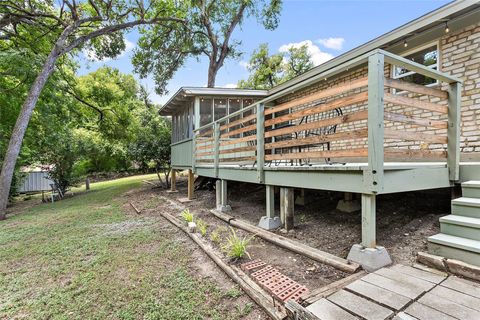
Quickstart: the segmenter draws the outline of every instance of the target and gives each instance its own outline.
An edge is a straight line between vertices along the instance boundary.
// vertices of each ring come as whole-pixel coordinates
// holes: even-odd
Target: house
[[[290,229],[293,219],[293,187],[346,192],[345,202],[349,203],[352,193],[361,194],[362,226],[362,244],[353,244],[348,259],[359,263],[368,269],[376,269],[391,262],[388,252],[376,243],[375,230],[376,196],[380,194],[451,187],[463,183],[464,197],[452,201],[452,214],[441,219],[441,234],[428,238],[431,252],[480,265],[480,130],[480,1],[455,1],[360,46],[268,91],[204,88],[181,88],[160,110],[161,115],[171,115],[173,120],[172,165],[175,170],[189,170],[189,197],[193,197],[193,174],[217,179],[217,203],[220,210],[228,210],[227,181],[241,181],[266,185],[267,210],[259,225],[267,229],[276,228],[281,223]],[[284,220],[274,216],[274,187],[279,187]]]

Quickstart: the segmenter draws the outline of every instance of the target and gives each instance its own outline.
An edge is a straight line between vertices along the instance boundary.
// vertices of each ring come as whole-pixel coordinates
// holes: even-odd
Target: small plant
[[[197,227],[200,232],[203,238],[206,235],[208,226],[206,222],[201,219],[198,219],[196,222]]]
[[[237,289],[239,288],[236,287],[232,287],[234,288],[229,289],[225,294],[226,297],[233,298],[237,298],[241,296],[242,296],[243,292]]]
[[[210,233],[210,240],[216,244],[218,245],[221,241],[221,228],[218,228],[214,230]]]
[[[246,303],[243,307],[237,304],[236,307],[237,311],[239,312],[240,316],[245,316],[249,314],[252,311],[253,305],[252,303]]]
[[[191,214],[188,208],[185,208],[187,209],[183,210],[181,214],[183,218],[187,223],[192,222],[194,221],[194,217],[192,213]]]
[[[246,237],[242,238],[238,237],[234,229],[230,227],[231,232],[227,239],[227,243],[223,247],[224,251],[226,252],[227,256],[233,259],[237,259],[241,258],[246,255],[250,258],[250,256],[247,250],[248,243],[254,238],[254,235],[248,238]]]

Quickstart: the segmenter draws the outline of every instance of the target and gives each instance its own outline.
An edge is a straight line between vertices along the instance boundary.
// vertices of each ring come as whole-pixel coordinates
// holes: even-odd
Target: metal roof
[[[268,95],[267,90],[251,90],[247,89],[225,88],[217,88],[195,87],[181,87],[167,102],[158,112],[162,115],[170,115],[177,106],[182,105],[186,102],[191,100],[192,97],[199,96],[218,96],[239,97],[243,97],[262,98]]]
[[[307,85],[320,75],[346,62],[379,48],[395,53],[399,53],[404,50],[403,43],[406,39],[409,44],[409,49],[441,37],[444,33],[445,22],[448,22],[449,29],[453,32],[480,21],[480,0],[457,0],[443,6],[370,41],[320,65],[306,72],[267,91],[263,90],[250,90],[223,88],[204,88],[184,87],[180,88],[160,110],[161,114],[169,114],[175,107],[178,102],[185,101],[188,96],[201,95],[222,95],[266,97],[268,101],[271,101],[289,93],[294,87],[297,90]]]

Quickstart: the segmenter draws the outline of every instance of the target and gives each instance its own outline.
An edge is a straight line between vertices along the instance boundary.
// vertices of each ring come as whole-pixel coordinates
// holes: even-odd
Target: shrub
[[[201,219],[198,219],[196,222],[197,227],[200,232],[202,236],[205,236],[207,231],[208,226],[206,222]]]
[[[247,250],[248,243],[254,238],[254,235],[248,238],[246,237],[242,238],[238,237],[234,229],[230,227],[231,233],[227,238],[227,242],[223,248],[227,255],[229,257],[233,259],[238,259],[244,257],[246,254],[250,259],[250,256]]]
[[[187,223],[192,222],[194,221],[194,217],[192,213],[191,214],[188,208],[185,208],[187,209],[183,210],[181,214],[183,218]]]
[[[218,228],[214,230],[210,233],[210,240],[215,243],[218,244],[221,242],[221,234],[220,234],[222,230],[220,229],[222,228]]]

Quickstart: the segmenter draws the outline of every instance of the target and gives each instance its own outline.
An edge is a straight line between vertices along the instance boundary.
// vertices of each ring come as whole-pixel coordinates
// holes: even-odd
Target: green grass
[[[226,293],[206,278],[200,278],[190,271],[192,267],[191,248],[183,242],[177,240],[182,234],[157,216],[143,217],[125,213],[122,207],[127,201],[122,195],[129,190],[140,186],[142,180],[150,177],[138,176],[93,184],[91,191],[51,204],[43,204],[30,207],[0,223],[0,319],[22,318],[35,319],[217,319],[234,319],[242,317],[245,313],[244,309],[232,311],[222,303]]]

